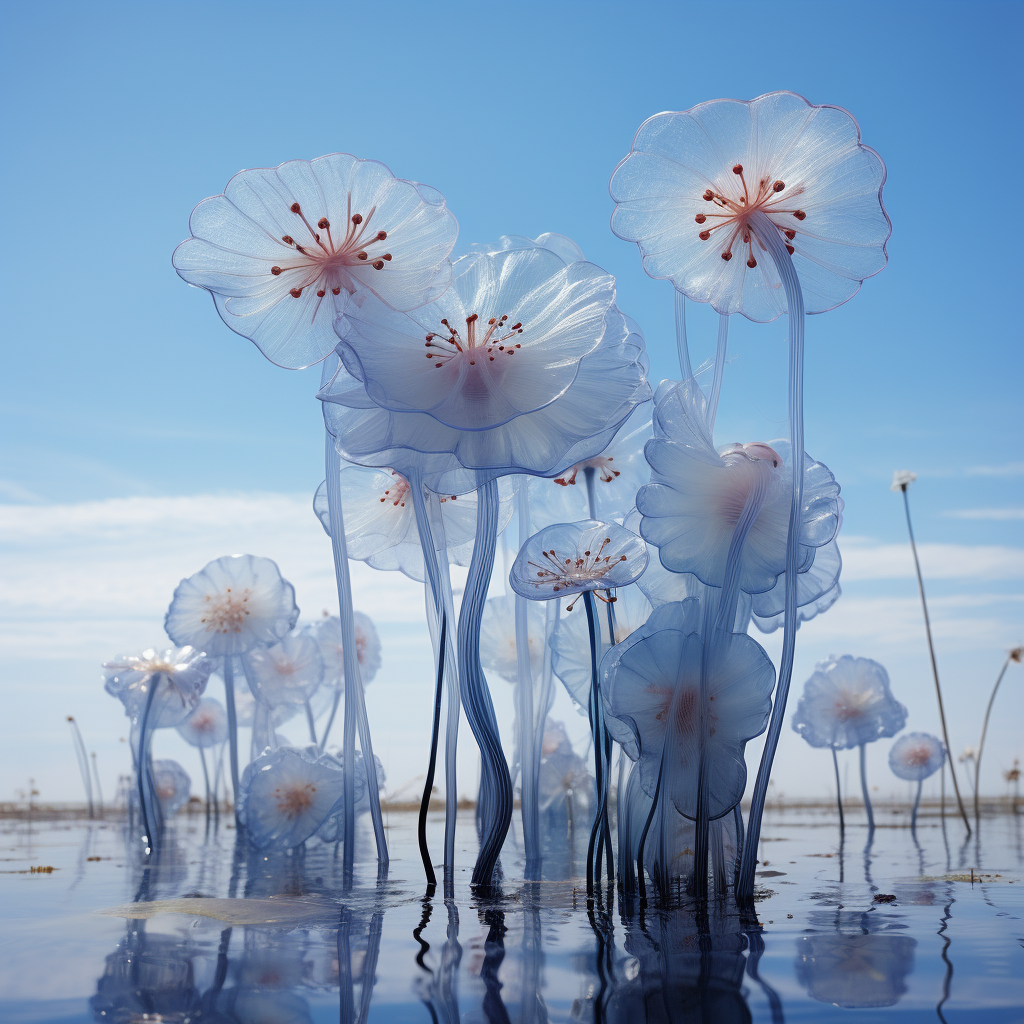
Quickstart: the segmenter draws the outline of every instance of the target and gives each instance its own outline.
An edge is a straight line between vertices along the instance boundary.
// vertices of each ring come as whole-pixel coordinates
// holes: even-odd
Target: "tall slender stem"
[[[539,878],[541,855],[539,805],[539,763],[535,756],[534,687],[530,655],[527,599],[517,594],[515,598],[515,637],[517,661],[516,698],[519,726],[520,766],[522,775],[521,792],[521,811],[525,857],[525,874],[527,879]],[[530,534],[530,513],[527,478],[520,481],[517,498],[518,536],[520,550],[526,544]]]
[[[318,750],[322,749],[317,739],[316,733],[315,722],[311,706],[308,698],[304,703],[306,718],[310,736],[310,741],[313,746],[317,747]]]
[[[646,840],[658,808],[665,758],[663,750],[658,776],[650,810],[641,833],[637,851],[637,878],[639,893],[641,900],[646,900],[646,886],[644,876],[645,869],[644,864]]]
[[[912,811],[911,827],[912,831],[916,830],[916,820],[922,792],[923,780],[918,780],[915,798]]]
[[[875,825],[873,811],[868,788],[866,772],[866,744],[862,743],[859,747],[859,764],[860,778],[862,789],[862,793],[868,824],[869,831],[873,832]]]
[[[96,754],[94,750],[91,755],[93,775],[93,779],[96,789],[96,795],[99,813],[102,818],[104,813],[103,798],[101,785],[98,771]]]
[[[1012,653],[1007,655],[993,688],[986,708],[974,769],[974,810],[976,822],[980,817],[980,771],[981,761],[990,715],[996,694],[1012,657]]]
[[[591,664],[591,686],[589,702],[590,720],[594,745],[597,806],[588,846],[587,863],[587,882],[588,896],[593,895],[595,874],[599,883],[599,869],[595,873],[595,864],[600,859],[600,845],[603,840],[603,830],[607,828],[607,789],[605,783],[605,752],[600,723],[600,702],[597,663],[597,625],[592,592],[584,591],[582,595],[586,609],[590,642]]]
[[[336,683],[334,695],[330,712],[319,742],[319,749],[321,753],[326,749],[327,739],[336,716],[343,692],[343,683],[340,684]]]
[[[420,853],[428,885],[436,886],[436,878],[433,868],[426,837],[426,821],[433,787],[438,743],[442,694],[447,636],[447,616],[442,615],[438,649],[436,686],[432,720],[431,743],[427,770],[419,812],[417,834]]]
[[[837,803],[841,833],[843,833],[845,828],[841,789],[836,748],[833,746],[831,750],[833,762],[837,792]]]
[[[674,306],[677,349],[681,375],[681,379],[685,381],[693,377],[688,348],[685,313],[685,298],[682,292],[674,291]]]
[[[474,885],[489,886],[493,883],[495,867],[511,821],[512,811],[512,787],[508,766],[502,749],[496,717],[480,660],[480,623],[494,561],[497,533],[498,503],[497,482],[492,480],[479,486],[475,542],[458,624],[458,672],[460,689],[468,720],[481,751],[481,789],[485,797],[478,811],[481,830],[481,844],[471,881]]]
[[[147,742],[148,721],[151,709],[160,680],[160,673],[155,673],[150,679],[143,713],[140,721],[137,766],[137,778],[142,820],[145,831],[144,839],[147,845],[147,853],[155,847],[155,837],[151,828],[151,819],[147,788],[148,775]]]
[[[204,780],[206,809],[208,814],[211,808],[211,790],[209,773],[204,748],[198,747]]]
[[[936,658],[933,642],[923,580],[912,526],[907,491],[909,485],[903,484],[901,488],[904,502],[909,537],[916,571],[923,611],[929,652],[935,686],[940,717],[947,754],[951,751],[949,737],[940,684]],[[960,812],[969,836],[972,831],[961,796],[955,772],[951,772],[954,790]]]
[[[229,654],[224,656],[223,675],[225,687],[225,702],[227,714],[229,750],[229,763],[232,788],[232,802],[237,820],[238,814],[239,784],[239,768],[237,722],[235,694],[233,656]]]
[[[800,558],[800,536],[804,478],[803,395],[804,305],[799,278],[777,228],[764,214],[754,213],[749,224],[769,252],[778,270],[786,295],[789,339],[789,407],[792,489],[787,538],[786,558],[783,644],[775,696],[765,743],[752,795],[747,834],[741,865],[737,897],[746,900],[752,899],[758,842],[771,769],[780,738],[793,668],[797,627],[797,574]]]
[[[713,432],[713,428],[720,396],[727,350],[729,319],[729,314],[720,314],[717,342],[712,384],[707,407],[707,422],[709,432]]]
[[[355,733],[358,726],[368,790],[368,797],[377,850],[379,871],[387,871],[389,860],[379,800],[379,786],[366,713],[355,637],[353,606],[341,497],[341,464],[329,432],[325,432],[325,457],[329,521],[339,602],[345,683],[343,755],[343,821],[344,853],[343,870],[346,878],[350,878],[354,862],[355,825]]]
[[[94,815],[94,810],[92,786],[89,770],[88,757],[80,731],[76,721],[73,716],[68,716],[67,720],[71,727],[72,735],[86,798],[90,820]]]

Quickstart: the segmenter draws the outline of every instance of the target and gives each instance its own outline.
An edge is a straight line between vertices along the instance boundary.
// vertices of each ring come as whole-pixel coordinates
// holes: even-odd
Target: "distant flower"
[[[249,555],[223,557],[211,562],[198,573],[182,581],[176,589],[165,619],[165,628],[174,643],[190,644],[212,656],[246,653],[256,647],[274,644],[292,630],[298,617],[293,586],[283,579],[277,566],[272,560]]]
[[[324,665],[316,638],[300,633],[290,633],[277,644],[252,651],[248,657],[248,678],[256,697],[271,706],[283,704],[304,704],[318,689],[324,677]]]
[[[932,775],[942,767],[946,754],[944,746],[937,737],[923,732],[913,732],[901,736],[892,746],[889,756],[889,765],[894,774],[899,778],[910,781],[920,781]]]
[[[288,849],[303,843],[317,831],[340,800],[343,792],[342,771],[332,758],[315,758],[310,751],[302,751],[292,748],[280,748],[262,755],[246,767],[241,784],[241,815],[251,842],[261,849]]]
[[[457,225],[440,194],[430,187],[396,178],[383,164],[336,153],[309,161],[293,160],[276,167],[241,171],[230,180],[223,194],[205,200],[194,209],[190,221],[192,236],[176,248],[172,261],[181,278],[209,291],[226,326],[253,341],[270,361],[292,369],[313,364],[327,356],[337,343],[332,324],[355,291],[367,290],[395,309],[409,310],[437,298],[450,283],[449,255],[457,237]]]
[[[733,531],[748,500],[756,513],[742,547],[740,589],[749,593],[770,592],[785,571],[793,460],[788,441],[737,443],[715,449],[702,414],[703,402],[696,384],[691,381],[660,390],[654,416],[654,437],[644,449],[652,471],[651,482],[637,494],[637,507],[642,515],[640,530],[646,540],[658,547],[662,564],[673,573],[693,573],[704,585],[722,587]],[[803,454],[804,492],[800,534],[802,570],[810,569],[815,549],[832,542],[840,526],[842,506],[837,482],[827,467]]]
[[[699,635],[703,618],[699,601],[692,599],[656,608],[645,625],[606,654],[601,664],[601,692],[609,715],[631,724],[638,742],[642,789],[653,797],[665,751],[666,756],[663,791],[681,815],[696,817],[698,760],[703,739],[711,772],[709,813],[712,819],[723,815],[741,799],[747,779],[743,753],[745,742],[764,731],[770,711],[775,675],[771,661],[756,642],[744,634],[721,634],[709,640]],[[702,662],[706,658],[707,707],[701,708],[700,685]],[[702,710],[706,711],[707,734],[701,737]]]
[[[153,761],[153,774],[156,792],[164,816],[169,818],[175,815],[190,799],[190,777],[175,760],[163,759]]]
[[[811,746],[847,749],[885,737],[894,736],[905,726],[907,714],[906,708],[892,696],[887,672],[880,664],[870,659],[845,655],[820,660],[805,686],[792,721],[792,726]]]
[[[570,750],[559,749],[542,759],[539,774],[539,807],[542,812],[551,809],[557,811],[565,808],[567,799],[573,802],[573,812],[578,813],[589,806],[594,786],[594,781],[583,758]]]
[[[917,473],[904,469],[895,471],[890,489],[894,492],[906,491],[910,484],[914,482],[917,478]]]
[[[190,745],[200,748],[212,747],[222,743],[227,739],[228,729],[226,713],[224,708],[216,699],[204,697],[185,721],[178,726],[177,731]]]
[[[609,188],[616,204],[611,227],[619,237],[639,244],[646,272],[652,277],[671,280],[676,288],[695,301],[710,302],[718,313],[741,313],[756,321],[770,321],[785,311],[786,304],[777,269],[766,251],[764,232],[776,231],[790,251],[803,289],[807,312],[822,312],[843,303],[857,292],[862,281],[886,266],[885,244],[892,230],[880,198],[886,170],[876,152],[861,144],[857,123],[844,109],[813,105],[791,92],[772,92],[750,101],[718,100],[700,104],[688,111],[656,114],[639,128],[630,153],[613,172]]]
[[[967,746],[958,758],[959,763],[966,763],[970,762],[973,763],[976,759],[977,753],[974,747]]]
[[[202,652],[190,646],[162,650],[148,649],[140,655],[122,656],[104,663],[106,692],[122,701],[127,715],[134,719],[140,718],[146,704],[150,686],[157,685],[148,723],[149,728],[173,727],[184,721],[198,707],[212,668],[212,663]]]
[[[546,758],[558,751],[572,751],[572,745],[563,722],[547,717],[542,738],[541,757]]]
[[[490,598],[485,604],[480,627],[480,652],[481,664],[486,671],[493,672],[508,682],[515,683],[518,678],[518,662],[515,620],[515,597],[507,595]],[[543,608],[531,602],[527,609],[529,660],[533,678],[539,678],[543,665],[545,629],[545,614]]]
[[[237,724],[243,727],[252,727],[256,719],[256,711],[257,701],[243,674],[239,671],[236,676],[235,693],[236,714]],[[262,710],[273,727],[278,727],[302,712],[302,705],[292,704],[281,704],[269,707],[263,703]]]
[[[447,455],[479,480],[516,472],[553,476],[600,452],[636,406],[649,399],[643,339],[615,306],[614,278],[592,264],[530,242],[520,249],[472,253],[455,263],[452,287],[437,301],[404,317],[369,299],[357,308],[351,304],[339,325],[345,371],[320,392],[329,428],[337,439],[339,452],[351,461],[402,466],[416,455],[440,465],[426,482],[438,492],[462,493],[443,480]],[[368,408],[366,394],[349,386],[350,376],[363,383],[377,409]]]
[[[1011,661],[1017,663],[1021,663],[1024,658],[1024,646],[1017,646],[1009,650],[1008,655]]]
[[[326,615],[309,627],[310,634],[318,645],[324,668],[324,680],[326,684],[344,689],[344,661],[340,619],[336,616]],[[358,610],[353,612],[356,651],[361,680],[364,687],[374,679],[381,665],[381,644],[377,630],[371,618]]]
[[[587,591],[606,591],[635,582],[646,566],[648,557],[644,540],[617,524],[588,519],[581,522],[548,527],[530,537],[517,556],[510,574],[510,583],[517,594],[532,600],[546,600],[567,596],[576,596]],[[571,611],[574,601],[568,607]]]

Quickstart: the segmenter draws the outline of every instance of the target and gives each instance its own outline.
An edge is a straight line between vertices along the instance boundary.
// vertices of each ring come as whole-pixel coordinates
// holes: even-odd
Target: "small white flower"
[[[890,490],[896,492],[905,491],[917,478],[917,474],[909,470],[903,469],[894,472],[893,479]]]

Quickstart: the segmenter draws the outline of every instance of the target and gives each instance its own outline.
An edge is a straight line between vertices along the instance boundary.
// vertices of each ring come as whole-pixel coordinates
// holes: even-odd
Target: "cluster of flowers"
[[[204,778],[207,809],[216,808],[225,746],[230,746],[230,772],[237,815],[251,841],[260,848],[291,848],[316,834],[329,841],[336,838],[343,799],[343,761],[325,749],[345,683],[340,619],[329,615],[298,629],[294,590],[271,559],[246,555],[221,557],[179,584],[166,615],[165,628],[176,648],[118,657],[104,664],[106,691],[121,700],[130,722],[138,808],[146,841],[152,849],[164,820],[174,815],[190,798],[190,777],[176,761],[152,759],[152,735],[156,729],[173,728],[199,753]],[[359,612],[354,614],[356,651],[363,684],[371,682],[381,663],[379,638],[371,619]],[[304,710],[309,731],[309,745],[296,748],[275,730]],[[355,813],[369,808],[367,770],[357,754],[354,773],[357,782]],[[239,777],[238,725],[251,730],[251,760]],[[213,672],[223,677],[227,707],[204,693]],[[215,770],[212,784],[206,751],[212,752]],[[327,716],[318,736],[317,719]],[[375,765],[377,783],[384,775]]]
[[[437,747],[442,689],[447,689],[445,883],[453,872],[456,734],[463,707],[482,755],[476,884],[490,885],[512,815],[513,778],[501,742],[482,660],[515,682],[516,734],[513,764],[520,786],[528,874],[539,859],[540,772],[553,675],[561,679],[591,723],[596,787],[587,879],[614,874],[608,800],[613,744],[621,746],[618,806],[619,878],[643,889],[646,869],[661,889],[684,878],[706,896],[712,854],[716,884],[750,896],[760,818],[788,692],[797,625],[829,607],[839,595],[841,498],[832,473],[804,452],[801,395],[804,317],[847,301],[885,262],[889,223],[880,200],[885,169],[846,112],[779,91],[748,102],[718,101],[646,121],[611,180],[614,233],[639,245],[645,270],[676,288],[681,378],[651,389],[643,335],[617,305],[615,281],[562,235],[506,236],[452,258],[458,227],[439,192],[395,177],[381,164],[339,154],[241,173],[196,209],[173,263],[185,281],[210,291],[223,322],[283,367],[323,364],[320,397],[328,436],[326,479],[314,502],[334,548],[344,650],[354,658],[348,557],[425,580],[437,669],[432,751]],[[714,427],[731,315],[764,322],[789,314],[791,433],[786,441],[715,444]],[[722,317],[713,383],[706,396],[691,371],[683,326],[683,298],[709,302]],[[365,756],[371,742],[360,686],[345,703],[343,764],[349,798],[354,791],[355,732]],[[505,602],[485,607],[499,535],[514,509],[518,534]],[[771,722],[743,843],[744,744],[767,726]],[[779,678],[763,649],[745,633],[751,621],[764,631],[785,627]],[[448,571],[453,561],[470,567],[457,616]],[[510,624],[514,646],[484,642],[486,619]],[[351,857],[352,799],[343,799],[345,855]],[[581,595],[587,619],[560,615]],[[532,601],[549,602],[544,615],[530,613]],[[387,864],[382,830],[378,830],[378,855]]]

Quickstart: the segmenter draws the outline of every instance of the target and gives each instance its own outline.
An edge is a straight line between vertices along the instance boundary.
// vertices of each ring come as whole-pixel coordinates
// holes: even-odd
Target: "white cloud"
[[[25,487],[17,481],[8,479],[0,479],[0,499],[22,503],[37,503],[43,500],[39,495]]]
[[[924,543],[917,546],[923,574],[926,580],[951,579],[977,581],[1024,580],[1024,549],[1009,546]],[[864,537],[841,535],[839,543],[843,558],[843,581],[914,578],[915,574],[912,555],[909,543],[881,544]]]
[[[1005,521],[1020,520],[1024,519],[1024,507],[1008,507],[1004,508],[983,508],[948,510],[943,514],[949,517],[970,520]]]
[[[1024,475],[1024,462],[1012,462],[1001,465],[992,466],[986,465],[971,466],[964,469],[967,476],[1006,477]]]

